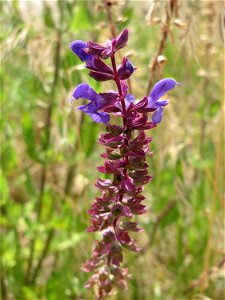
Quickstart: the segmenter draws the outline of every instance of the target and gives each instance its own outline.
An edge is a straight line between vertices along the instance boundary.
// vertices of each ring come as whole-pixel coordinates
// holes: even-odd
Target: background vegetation
[[[124,51],[138,68],[131,81],[132,91],[139,99],[144,95],[148,85],[163,77],[172,77],[184,84],[170,93],[170,104],[166,110],[163,123],[149,133],[155,138],[151,148],[155,155],[149,159],[151,173],[155,178],[145,189],[149,213],[137,219],[146,232],[135,237],[144,249],[142,255],[127,252],[124,265],[128,266],[132,275],[128,291],[119,291],[111,299],[155,300],[188,299],[224,299],[224,237],[223,218],[224,204],[222,187],[223,181],[224,129],[222,100],[223,66],[223,22],[222,1],[112,1],[107,3],[103,1],[14,1],[1,1],[1,101],[1,229],[3,236],[1,240],[2,261],[1,266],[1,296],[3,300],[37,300],[93,299],[92,293],[84,288],[88,275],[80,271],[80,266],[89,256],[95,235],[84,232],[89,225],[87,210],[98,191],[93,187],[97,176],[96,167],[100,161],[101,147],[96,143],[99,132],[104,131],[104,126],[92,122],[90,118],[73,109],[69,100],[75,86],[81,82],[88,82],[98,91],[114,88],[107,83],[99,84],[88,77],[88,73],[69,48],[70,42],[77,39],[102,41],[111,37],[114,29],[118,34],[126,25],[130,32],[129,44]],[[159,55],[157,62],[153,59],[155,54]],[[171,13],[171,5],[176,5]]]

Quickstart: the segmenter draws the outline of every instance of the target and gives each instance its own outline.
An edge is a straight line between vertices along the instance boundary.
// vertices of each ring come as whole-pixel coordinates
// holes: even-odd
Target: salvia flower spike
[[[106,174],[112,179],[98,179],[95,186],[101,191],[101,195],[97,197],[88,212],[91,218],[91,225],[86,231],[91,232],[102,232],[102,239],[94,244],[91,258],[81,267],[84,271],[93,273],[85,287],[98,286],[98,292],[96,299],[103,299],[112,293],[114,287],[126,288],[129,276],[128,269],[120,267],[123,261],[123,248],[139,253],[141,249],[130,235],[130,232],[138,232],[142,230],[132,218],[136,215],[144,214],[147,210],[143,202],[145,198],[142,194],[144,186],[153,178],[148,174],[148,166],[146,159],[149,152],[149,144],[152,139],[146,136],[145,131],[154,128],[162,121],[163,111],[170,101],[160,98],[179,83],[170,78],[163,79],[156,83],[148,97],[144,97],[141,101],[137,102],[134,96],[128,93],[128,87],[126,81],[137,70],[125,56],[118,66],[116,64],[115,55],[118,50],[126,46],[128,39],[128,30],[124,29],[120,35],[104,45],[100,45],[92,41],[86,42],[79,40],[71,43],[71,49],[87,67],[90,71],[90,76],[98,81],[111,80],[115,82],[117,90],[97,94],[88,83],[80,83],[73,92],[73,101],[82,98],[88,100],[88,103],[77,108],[90,116],[96,122],[106,124],[106,132],[99,137],[99,143],[105,147],[105,152],[101,154],[104,161],[103,165],[98,167],[99,172]],[[110,115],[118,116],[118,124],[110,124]],[[109,60],[109,65],[104,62],[105,58]]]

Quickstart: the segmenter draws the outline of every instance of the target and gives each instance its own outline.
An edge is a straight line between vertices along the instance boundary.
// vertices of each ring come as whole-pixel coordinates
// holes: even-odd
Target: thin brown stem
[[[162,32],[160,41],[158,49],[155,56],[153,58],[150,65],[150,69],[149,78],[146,91],[146,95],[149,95],[151,89],[157,73],[159,66],[158,60],[158,56],[162,54],[165,48],[168,37],[170,33],[170,27],[171,19],[175,11],[177,3],[177,0],[170,0],[170,12],[167,11],[166,14],[166,18],[165,22],[162,26]]]
[[[201,274],[200,275],[197,279],[192,282],[189,287],[185,290],[184,291],[185,294],[190,293],[192,290],[200,287],[201,290],[201,286],[203,286],[205,281],[208,281],[209,278],[212,273],[216,273],[215,272],[217,269],[218,271],[223,268],[224,268],[225,262],[225,255],[222,260],[215,266],[212,267],[207,270],[206,270]]]
[[[0,280],[1,290],[1,296],[2,300],[6,300],[8,299],[8,295],[6,283],[6,280],[4,271],[2,269],[2,265],[1,268]]]
[[[171,200],[166,206],[163,210],[158,216],[152,227],[151,233],[150,235],[150,239],[148,243],[144,248],[142,251],[143,254],[147,249],[153,245],[155,236],[158,228],[161,223],[171,210],[175,205],[176,204],[176,200]]]
[[[150,239],[149,241],[141,251],[141,253],[142,255],[150,248],[151,248],[154,242],[154,239],[156,235],[157,231],[158,228],[161,223],[168,214],[172,208],[173,208],[176,203],[176,199],[175,201],[174,199],[170,201],[159,215],[157,216],[156,221],[155,221],[150,234]],[[132,263],[132,262],[134,258],[131,258],[129,264]],[[137,256],[136,260],[137,259],[143,256],[141,256]]]
[[[158,216],[155,223],[154,223],[151,234],[149,244],[150,247],[153,244],[154,240],[158,227],[163,220],[168,214],[175,205],[176,204],[176,200],[171,200],[163,210]]]
[[[116,32],[113,21],[111,10],[112,3],[111,2],[107,0],[103,0],[106,10],[108,21],[110,26],[110,30],[112,34],[112,35],[115,39],[116,35]]]
[[[220,192],[218,188],[220,169],[222,160],[221,155],[221,147],[220,136],[221,124],[224,123],[219,120],[217,128],[218,128],[218,133],[215,146],[216,150],[215,161],[214,166],[214,170],[206,169],[206,173],[207,177],[211,183],[213,188],[213,193],[211,199],[211,204],[208,216],[208,238],[206,246],[204,253],[203,268],[203,274],[207,272],[211,261],[214,257],[213,252],[212,242],[213,238],[213,228],[217,219],[216,212],[219,198],[224,203]],[[207,16],[207,31],[209,39],[205,45],[205,56],[207,63],[208,70],[213,62],[212,55],[213,40],[209,38],[213,36],[214,28],[214,22],[216,14],[214,1],[206,3],[210,13]],[[201,158],[204,159],[205,157],[206,130],[206,124],[207,122],[205,117],[209,111],[210,104],[207,100],[207,105],[204,106],[204,111],[202,115],[200,126],[201,126],[200,144],[200,148]],[[211,94],[209,93],[208,88],[210,82],[209,78],[205,77],[204,84],[205,97],[209,99],[211,98]],[[205,286],[203,280],[199,285],[200,292],[204,291]],[[205,193],[204,186],[207,182],[203,181],[203,189],[202,187],[203,195],[203,200]],[[223,111],[223,105],[221,102],[221,111]],[[206,174],[202,174],[203,177]]]

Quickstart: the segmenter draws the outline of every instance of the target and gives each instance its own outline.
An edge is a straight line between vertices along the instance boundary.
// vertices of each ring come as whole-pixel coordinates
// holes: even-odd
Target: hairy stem
[[[109,25],[111,33],[113,38],[116,38],[116,30],[113,20],[111,8],[112,6],[111,2],[106,0],[103,0],[105,7],[107,15]],[[130,78],[128,78],[127,81],[130,92],[132,95],[132,86]],[[120,58],[121,60],[122,58],[122,56],[120,52],[118,52],[118,54]]]
[[[124,131],[126,128],[126,108],[125,101],[124,97],[122,93],[122,89],[120,81],[118,77],[118,75],[116,67],[115,57],[114,54],[111,58],[115,81],[118,89],[119,94],[121,99],[121,103],[123,112],[123,123]],[[128,144],[129,136],[127,135],[126,134],[127,138],[125,140],[125,144]],[[127,166],[128,163],[128,156],[125,156],[125,160]],[[126,175],[127,171],[126,166],[124,169],[124,175]]]

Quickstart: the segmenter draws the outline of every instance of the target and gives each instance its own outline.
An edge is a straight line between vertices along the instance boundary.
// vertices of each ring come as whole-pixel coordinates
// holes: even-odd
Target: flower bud
[[[102,289],[107,293],[107,294],[111,292],[112,288],[112,284],[110,280],[108,279],[103,282],[101,284]]]
[[[113,75],[111,74],[94,71],[92,71],[88,74],[97,81],[105,81],[113,79]]]
[[[128,39],[128,29],[124,29],[122,33],[116,38],[115,49],[118,50],[126,46]]]
[[[136,69],[129,60],[125,57],[123,60],[121,65],[119,69],[118,70],[118,76],[120,80],[123,80],[129,78],[133,73]]]

